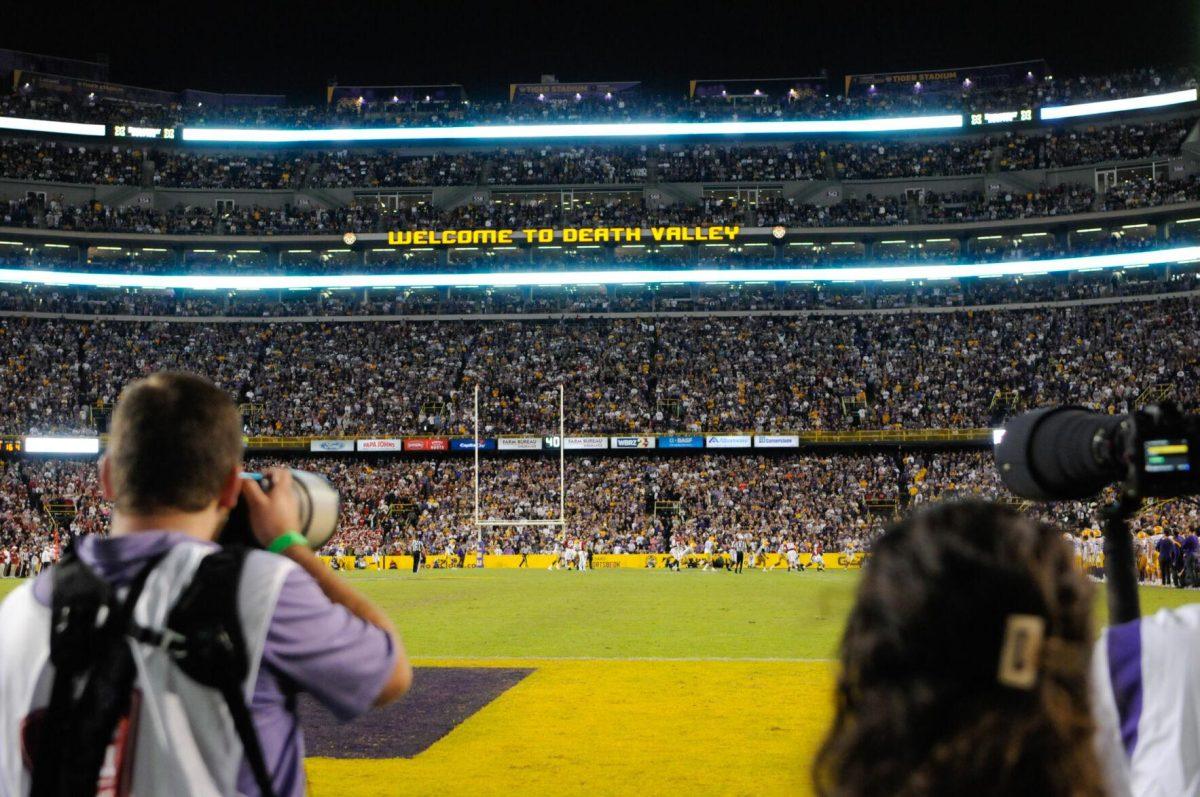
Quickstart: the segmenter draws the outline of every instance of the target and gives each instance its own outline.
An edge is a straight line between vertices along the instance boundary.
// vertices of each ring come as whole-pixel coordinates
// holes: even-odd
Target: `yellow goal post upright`
[[[481,519],[480,514],[480,454],[481,444],[479,416],[480,404],[480,384],[474,385],[474,432],[473,439],[474,459],[474,522],[477,534],[477,554],[476,567],[483,568],[484,542],[483,535],[484,529],[490,527],[539,526],[558,527],[565,531],[566,526],[565,503],[565,394],[564,387],[561,383],[558,387],[559,399],[559,433],[558,437],[559,461],[559,516],[554,519]]]

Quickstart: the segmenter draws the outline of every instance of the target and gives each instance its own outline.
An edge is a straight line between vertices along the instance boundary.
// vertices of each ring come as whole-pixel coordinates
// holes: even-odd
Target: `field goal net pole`
[[[560,510],[558,519],[527,519],[482,520],[480,516],[480,453],[481,443],[479,423],[479,409],[480,387],[477,383],[474,387],[474,434],[473,438],[474,460],[474,521],[477,531],[477,567],[482,567],[484,546],[483,531],[485,527],[524,526],[559,526],[565,530],[566,525],[565,510],[565,390],[561,383],[558,388],[559,396],[559,432],[558,441],[560,465]]]

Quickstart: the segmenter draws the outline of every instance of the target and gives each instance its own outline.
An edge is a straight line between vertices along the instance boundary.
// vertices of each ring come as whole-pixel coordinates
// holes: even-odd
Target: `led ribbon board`
[[[1047,121],[1128,111],[1164,107],[1197,101],[1197,89],[1189,89],[1174,92],[1113,100],[1092,102],[1062,106],[1042,107],[1039,112],[1039,118],[1043,121]]]
[[[91,124],[10,117],[0,117],[0,129],[22,131],[83,136],[103,137],[107,133],[104,124]]]
[[[735,283],[756,282],[857,282],[953,279],[971,277],[995,277],[1107,269],[1136,268],[1150,265],[1200,260],[1200,245],[1149,251],[1049,259],[969,264],[925,264],[910,266],[886,266],[799,268],[767,268],[620,270],[547,272],[504,272],[396,274],[346,274],[302,276],[264,275],[152,275],[125,273],[101,273],[22,269],[0,269],[0,283],[116,288],[216,290],[252,291],[256,290],[401,288],[420,287],[546,287],[705,282]]]
[[[943,115],[849,120],[831,120],[688,122],[587,123],[571,124],[491,125],[440,127],[348,128],[301,130],[276,129],[201,128],[185,127],[182,131],[183,141],[215,143],[280,143],[412,141],[444,140],[473,141],[485,140],[605,138],[647,138],[707,136],[894,132],[953,129],[964,127],[962,114]]]
[[[99,454],[99,438],[91,437],[45,437],[27,436],[24,442],[24,448],[27,453],[76,454]]]

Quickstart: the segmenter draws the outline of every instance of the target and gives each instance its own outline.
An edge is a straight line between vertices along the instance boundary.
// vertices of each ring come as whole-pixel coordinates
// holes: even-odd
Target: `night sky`
[[[343,85],[462,83],[472,98],[503,99],[509,82],[530,82],[549,72],[564,81],[641,80],[658,91],[685,93],[688,78],[787,77],[816,74],[823,68],[836,77],[849,72],[956,67],[1042,57],[1061,75],[1152,64],[1184,64],[1200,62],[1200,3],[1165,0],[1120,3],[1128,11],[1105,12],[1112,3],[1048,1],[906,2],[700,2],[494,2],[343,0],[339,2],[201,2],[162,0],[156,3],[7,3],[0,13],[0,47],[89,59],[107,53],[113,81],[171,90],[189,88],[233,92],[286,93],[294,101],[319,101],[327,79],[336,76]]]

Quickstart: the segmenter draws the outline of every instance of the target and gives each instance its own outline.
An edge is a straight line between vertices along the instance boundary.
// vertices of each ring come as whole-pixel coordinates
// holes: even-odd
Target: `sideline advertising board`
[[[355,449],[355,441],[344,439],[315,439],[310,441],[310,451],[315,452],[353,452]]]
[[[476,447],[474,438],[455,438],[450,440],[450,451],[473,451]],[[495,451],[497,447],[497,441],[493,438],[480,438],[478,447],[480,451]]]
[[[799,435],[754,435],[754,448],[797,448],[799,445]]]
[[[611,448],[620,450],[641,449],[652,449],[656,448],[657,438],[650,436],[613,436],[611,439]]]
[[[540,437],[501,437],[497,439],[497,448],[501,451],[534,451],[543,449],[543,439]]]
[[[699,435],[667,435],[658,437],[657,446],[660,449],[699,449],[704,447],[704,438]]]
[[[707,448],[727,449],[728,448],[750,448],[752,445],[752,435],[707,435],[705,443]]]
[[[416,451],[420,452],[431,451],[449,451],[449,438],[404,438],[403,450],[408,451]]]
[[[609,446],[609,438],[602,436],[566,436],[565,441],[564,450],[606,450]]]
[[[357,450],[361,452],[395,451],[399,451],[403,450],[403,441],[400,439],[359,439],[357,442]]]

